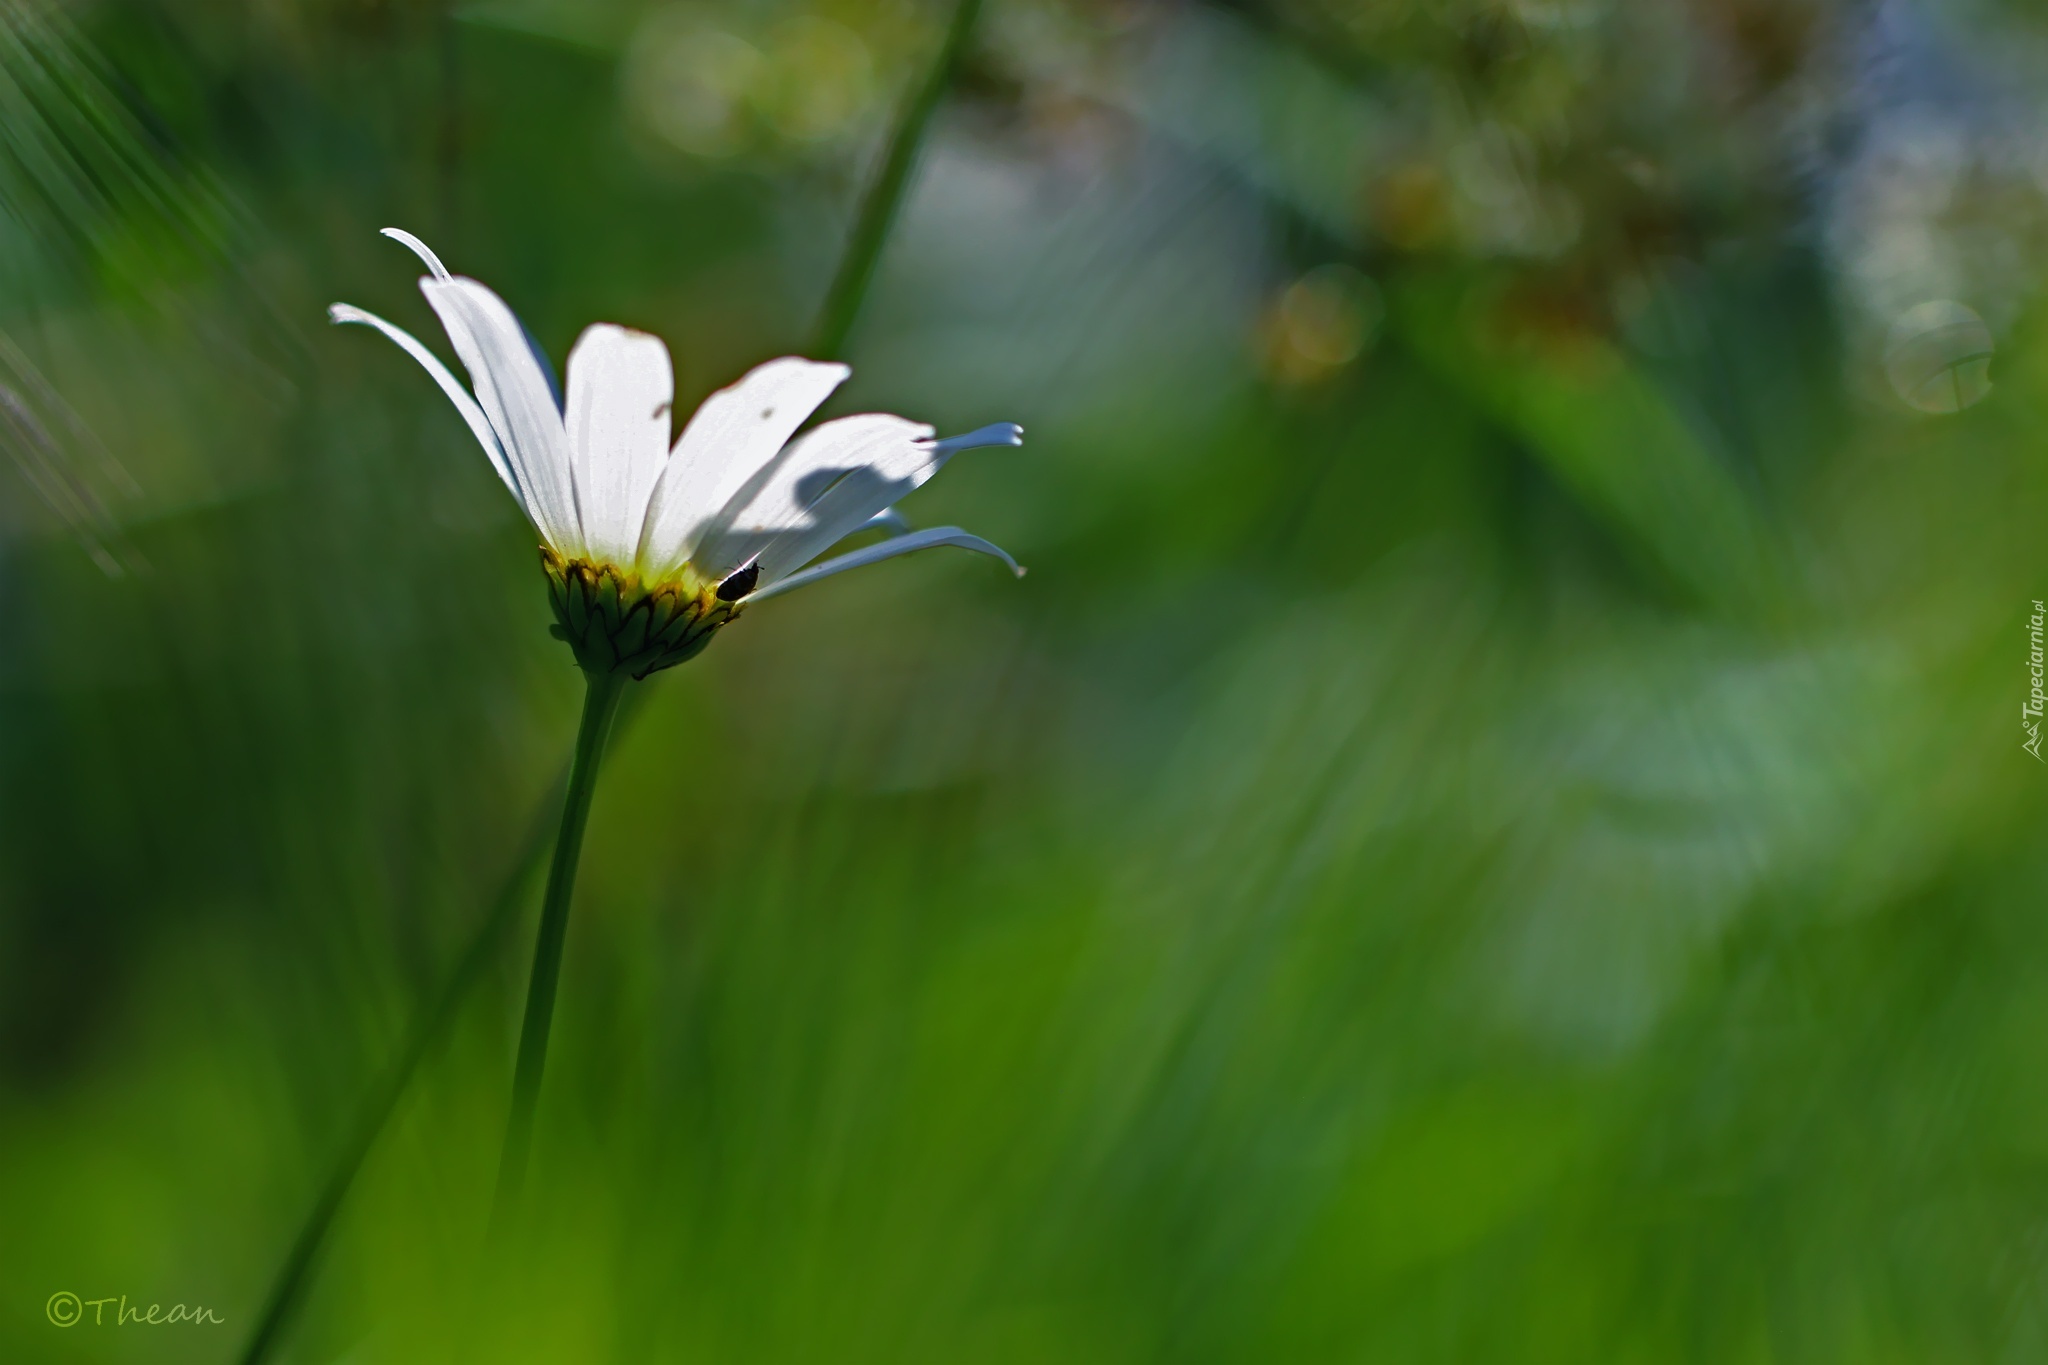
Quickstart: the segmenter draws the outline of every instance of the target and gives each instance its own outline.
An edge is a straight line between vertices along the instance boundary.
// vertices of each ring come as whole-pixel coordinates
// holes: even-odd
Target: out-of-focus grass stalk
[[[930,119],[954,79],[979,16],[982,0],[960,0],[939,51],[922,84],[912,93],[895,126],[881,164],[861,204],[848,244],[823,306],[814,337],[813,359],[838,359],[861,308],[921,150]]]
[[[516,858],[488,913],[430,1004],[418,1014],[404,1044],[369,1094],[357,1121],[291,1245],[239,1360],[239,1365],[262,1365],[279,1341],[302,1297],[319,1251],[365,1159],[422,1062],[449,1027],[471,988],[481,979],[522,908],[523,892],[546,852],[554,812],[566,803],[574,761],[554,779],[530,820]],[[930,119],[954,79],[981,12],[982,0],[960,0],[935,60],[901,112],[883,160],[863,200],[839,266],[815,324],[810,354],[819,360],[838,356],[865,301],[916,163]],[[651,689],[637,689],[618,705],[613,728],[627,727]]]
[[[256,1365],[267,1357],[296,1307],[315,1258],[361,1166],[421,1063],[452,1023],[469,992],[486,973],[525,903],[524,890],[541,864],[570,776],[565,768],[536,807],[520,845],[518,858],[487,914],[438,991],[416,1017],[402,1047],[371,1090],[349,1136],[297,1234],[239,1358],[242,1365]]]
[[[444,240],[459,240],[457,229],[462,145],[461,96],[461,54],[456,0],[444,0],[435,23],[439,88],[436,137],[437,231]]]
[[[515,1217],[529,1152],[533,1121],[544,1069],[568,916],[580,854],[603,751],[629,677],[621,672],[586,673],[586,695],[541,915],[515,1071],[512,1099],[501,1161],[492,1223],[494,1234],[506,1231]]]

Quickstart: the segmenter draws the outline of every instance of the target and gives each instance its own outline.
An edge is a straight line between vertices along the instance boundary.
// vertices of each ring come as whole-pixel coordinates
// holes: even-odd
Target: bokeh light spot
[[[779,24],[770,36],[767,78],[761,84],[755,98],[763,115],[778,133],[795,142],[813,142],[846,135],[873,106],[875,90],[872,57],[860,36],[838,22],[804,15]]]
[[[1995,347],[1989,328],[1974,310],[1951,299],[1935,299],[1918,304],[1902,313],[1891,326],[1885,354],[1886,373],[1898,397],[1910,406],[1925,413],[1950,414],[1975,405],[1990,392],[1989,366]]]
[[[759,84],[765,62],[761,52],[751,44],[682,10],[656,12],[641,29],[627,73],[627,98],[635,115],[658,135],[682,151],[706,157],[728,156],[743,146],[742,103]]]
[[[1348,264],[1332,263],[1311,269],[1282,292],[1267,322],[1267,371],[1278,382],[1290,384],[1311,383],[1354,361],[1373,340],[1384,317],[1384,304],[1379,288],[1370,277]]]

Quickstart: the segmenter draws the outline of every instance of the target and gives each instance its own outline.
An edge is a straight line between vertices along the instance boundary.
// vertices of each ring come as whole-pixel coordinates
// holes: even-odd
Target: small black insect
[[[716,599],[723,602],[734,602],[752,592],[759,581],[760,569],[758,561],[754,561],[737,570],[720,583],[715,590]]]

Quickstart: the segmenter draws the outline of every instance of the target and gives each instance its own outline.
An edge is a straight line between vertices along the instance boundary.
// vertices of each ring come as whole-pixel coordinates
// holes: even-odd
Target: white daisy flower
[[[374,326],[419,362],[452,401],[540,536],[557,627],[587,672],[625,671],[636,677],[685,661],[747,605],[853,568],[925,548],[951,545],[997,557],[1021,577],[1023,571],[1003,549],[953,526],[910,532],[892,506],[965,448],[1021,445],[1022,428],[1007,422],[939,441],[931,427],[888,414],[864,414],[827,421],[792,441],[797,430],[851,373],[845,365],[785,357],[767,362],[705,400],[671,445],[672,369],[665,343],[653,335],[602,322],[586,327],[568,356],[566,395],[559,391],[547,360],[510,308],[486,285],[451,274],[427,245],[400,229],[383,230],[418,254],[431,273],[419,282],[475,388],[467,390],[430,349],[396,325],[347,304],[330,307],[332,321]],[[805,568],[853,532],[870,528],[900,530],[900,535]]]

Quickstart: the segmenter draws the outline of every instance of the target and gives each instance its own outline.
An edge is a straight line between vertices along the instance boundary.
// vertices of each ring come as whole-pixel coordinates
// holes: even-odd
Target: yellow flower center
[[[678,577],[647,585],[633,570],[581,558],[568,560],[544,545],[540,551],[556,622],[550,632],[570,645],[580,667],[590,673],[625,672],[637,679],[694,658],[709,642],[712,634],[739,614],[739,605],[717,597],[717,585],[699,581],[686,566]]]

